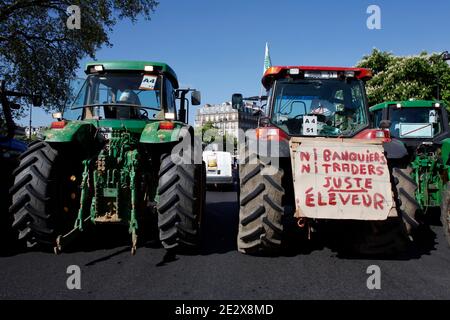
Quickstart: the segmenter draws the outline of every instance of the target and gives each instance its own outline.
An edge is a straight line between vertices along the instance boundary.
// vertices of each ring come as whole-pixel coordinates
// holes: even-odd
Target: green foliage
[[[43,96],[45,104],[47,110],[59,109],[63,106],[69,95],[69,81],[75,77],[75,71],[79,66],[79,61],[86,56],[95,57],[95,51],[104,45],[111,46],[108,34],[117,21],[123,19],[129,19],[134,22],[141,15],[148,20],[158,4],[156,0],[99,0],[95,1],[85,0],[2,0],[0,4],[0,79],[5,79],[8,85],[8,89],[32,94],[37,92]],[[70,5],[79,5],[81,15],[81,29],[70,30],[66,25],[69,15],[66,11]]]
[[[204,145],[208,145],[213,143],[217,143],[221,144],[221,150],[227,150],[226,146],[227,143],[232,145],[234,149],[237,149],[237,138],[233,136],[226,133],[223,135],[219,135],[219,130],[214,126],[212,122],[207,122],[195,133],[200,134],[201,132],[201,137]]]
[[[206,122],[201,128],[201,134],[202,140],[204,144],[209,144],[215,141],[216,136],[218,135],[218,131],[216,127],[214,126],[212,122]]]
[[[417,99],[432,100],[437,98],[438,84],[440,89],[440,100],[443,100],[448,106],[450,101],[450,68],[445,61],[441,58],[439,54],[428,54],[424,52],[416,56],[396,56],[391,53],[381,51],[374,49],[370,55],[365,56],[357,65],[357,67],[371,68],[375,76],[367,84],[367,92],[370,106],[389,100],[400,100]]]

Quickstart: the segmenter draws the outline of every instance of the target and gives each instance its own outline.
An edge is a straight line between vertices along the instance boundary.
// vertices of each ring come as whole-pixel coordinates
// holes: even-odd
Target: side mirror
[[[389,129],[391,125],[391,121],[389,120],[381,120],[379,124],[379,127],[383,129]]]
[[[38,96],[32,96],[32,103],[34,107],[39,107],[41,106],[43,102],[42,100],[42,96],[36,95]]]
[[[193,90],[191,94],[191,104],[196,106],[201,104],[201,92],[196,90]]]
[[[243,95],[238,93],[236,93],[232,95],[232,108],[235,109],[241,109],[243,106]]]

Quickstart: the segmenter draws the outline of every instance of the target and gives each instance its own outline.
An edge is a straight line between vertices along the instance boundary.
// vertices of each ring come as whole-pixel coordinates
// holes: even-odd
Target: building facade
[[[225,134],[239,138],[239,128],[245,130],[257,127],[258,116],[253,113],[259,108],[255,104],[247,102],[241,110],[233,109],[230,101],[224,103],[215,105],[207,104],[197,109],[195,119],[195,127],[199,128],[210,122],[214,127],[218,129],[218,134],[223,135]]]

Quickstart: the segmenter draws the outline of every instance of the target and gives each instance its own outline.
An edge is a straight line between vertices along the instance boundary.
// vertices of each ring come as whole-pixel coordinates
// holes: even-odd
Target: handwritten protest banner
[[[294,150],[293,159],[294,185],[296,204],[301,216],[312,218],[334,219],[383,220],[387,218],[393,204],[390,176],[382,145],[371,145],[358,142],[334,142],[321,141],[321,143],[304,141]]]

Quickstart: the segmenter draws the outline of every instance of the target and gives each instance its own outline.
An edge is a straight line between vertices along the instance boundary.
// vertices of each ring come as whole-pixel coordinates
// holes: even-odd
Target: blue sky
[[[174,68],[182,85],[202,90],[202,103],[219,103],[229,100],[233,92],[240,92],[247,96],[260,94],[260,81],[263,70],[264,51],[265,41],[269,42],[272,65],[325,65],[352,66],[375,47],[399,55],[414,55],[422,51],[439,52],[450,49],[450,28],[448,20],[450,13],[450,0],[411,1],[401,0],[392,1],[382,0],[348,0],[344,1],[320,0],[311,1],[289,0],[228,0],[224,1],[210,0],[160,0],[160,4],[149,22],[141,19],[135,25],[128,21],[118,22],[110,36],[112,48],[105,47],[98,51],[96,58],[100,60],[114,59],[165,61]],[[365,13],[370,4],[378,5],[381,9],[382,30],[370,30],[365,26],[369,14]],[[34,107],[33,121],[35,125],[47,125],[51,120],[51,116]],[[24,125],[29,120],[25,118],[19,122]],[[91,58],[81,61],[82,66]],[[189,120],[193,119],[194,107]]]

